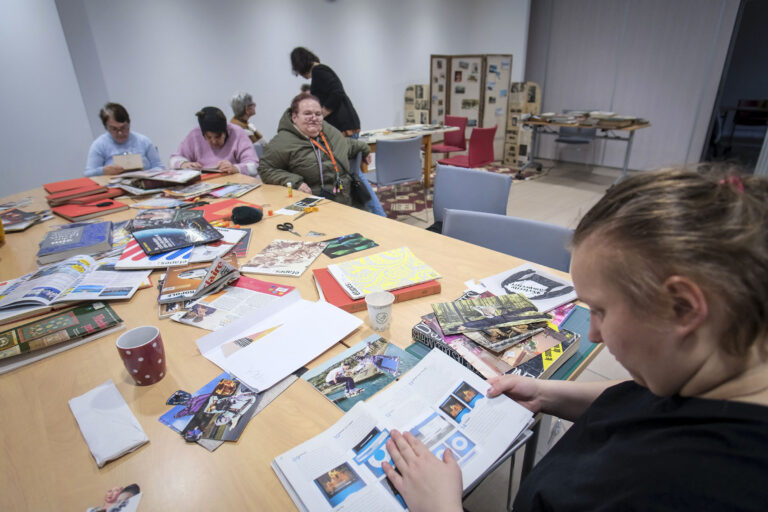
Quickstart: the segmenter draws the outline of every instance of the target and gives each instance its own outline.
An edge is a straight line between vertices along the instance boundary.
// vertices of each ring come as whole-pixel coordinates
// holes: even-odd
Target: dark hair
[[[199,125],[203,134],[210,132],[217,134],[227,133],[227,121],[226,117],[222,111],[216,107],[205,107],[195,114],[198,119]]]
[[[136,484],[131,484],[127,486],[122,489],[121,494],[127,492],[131,493],[133,495],[137,495],[140,491],[140,487]]]
[[[757,176],[741,176],[736,168],[700,164],[696,169],[681,168],[640,172],[611,187],[604,196],[581,220],[574,233],[572,246],[576,248],[590,238],[590,244],[598,243],[613,248],[612,257],[604,263],[608,279],[619,285],[640,314],[671,311],[670,304],[662,302],[662,285],[672,275],[686,276],[693,280],[722,315],[725,322],[720,345],[728,354],[745,355],[758,339],[765,340],[768,333],[768,179]]]
[[[298,114],[299,102],[306,100],[312,100],[316,101],[320,103],[319,99],[315,96],[310,93],[306,92],[302,92],[293,98],[290,107],[291,114]]]
[[[319,58],[309,50],[303,47],[295,47],[290,54],[291,63],[293,71],[299,75],[304,75],[311,70],[313,63],[320,62]]]
[[[121,123],[130,122],[130,118],[126,109],[121,104],[110,102],[103,106],[98,113],[104,127],[106,128],[106,123],[111,116],[115,122]]]

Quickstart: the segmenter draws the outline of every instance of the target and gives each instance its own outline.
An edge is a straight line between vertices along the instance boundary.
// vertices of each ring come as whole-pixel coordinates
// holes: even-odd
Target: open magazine
[[[336,510],[403,511],[407,506],[383,473],[382,462],[393,464],[385,446],[391,430],[409,431],[424,443],[436,457],[442,457],[445,450],[450,448],[462,470],[463,489],[468,490],[481,477],[533,421],[532,413],[504,395],[493,398],[486,397],[487,383],[440,351],[432,350],[428,355],[396,383],[365,402],[359,402],[328,430],[274,459],[272,467],[299,510],[326,511]]]

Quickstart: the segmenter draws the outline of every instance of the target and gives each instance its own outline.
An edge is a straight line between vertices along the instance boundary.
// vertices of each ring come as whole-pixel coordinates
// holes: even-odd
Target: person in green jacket
[[[364,161],[370,162],[370,149],[367,143],[344,137],[341,132],[323,120],[322,110],[319,100],[311,94],[304,92],[294,98],[289,109],[284,113],[279,122],[277,134],[266,146],[258,168],[259,175],[265,183],[285,186],[289,183],[298,190],[327,198],[344,204],[362,208],[362,204],[353,204],[351,193],[350,160],[362,151]]]

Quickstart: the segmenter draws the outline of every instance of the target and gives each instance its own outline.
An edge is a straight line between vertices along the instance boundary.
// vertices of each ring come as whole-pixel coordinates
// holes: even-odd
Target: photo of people
[[[463,76],[462,71],[458,70],[454,72],[454,82],[461,82],[463,78]]]
[[[256,406],[260,400],[261,396],[235,379],[224,378],[218,381],[206,400],[205,394],[194,397],[186,410],[181,410],[175,414],[186,414],[193,405],[197,409],[192,418],[181,432],[187,442],[193,442],[203,439],[208,439],[220,441],[236,441],[255,412]]]
[[[184,315],[180,318],[187,323],[198,323],[202,321],[205,317],[214,313],[217,309],[198,303],[191,307],[189,311]]]
[[[317,477],[314,481],[323,494],[330,505],[334,508],[345,500],[349,496],[355,492],[364,488],[365,483],[346,462]]]
[[[459,424],[470,409],[465,405],[454,396],[450,396],[441,404],[440,409],[444,412],[451,418]]]
[[[103,504],[88,508],[85,512],[132,512],[137,510],[139,502],[141,498],[140,486],[134,483],[126,486],[118,486],[110,489],[105,493]]]

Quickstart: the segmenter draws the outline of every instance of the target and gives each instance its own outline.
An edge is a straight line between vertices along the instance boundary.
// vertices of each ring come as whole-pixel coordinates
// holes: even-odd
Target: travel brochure
[[[465,490],[483,476],[487,470],[533,422],[532,413],[503,394],[494,398],[486,396],[489,384],[441,352],[432,350],[410,371],[394,383],[365,402],[358,402],[334,425],[322,433],[275,458],[271,466],[299,510],[331,511],[340,509],[365,510],[374,502],[377,510],[403,511],[406,507],[403,499],[389,482],[382,468],[382,462],[393,463],[385,446],[392,430],[408,431],[424,443],[435,456],[441,458],[446,449],[450,449],[462,471],[462,485]]]

